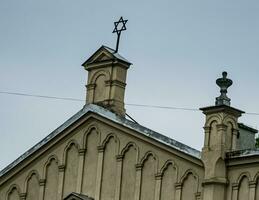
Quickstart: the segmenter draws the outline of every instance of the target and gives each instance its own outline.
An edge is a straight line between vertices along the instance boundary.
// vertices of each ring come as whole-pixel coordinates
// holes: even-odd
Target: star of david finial
[[[124,20],[123,17],[120,17],[119,21],[115,22],[114,23],[115,28],[114,29],[112,33],[117,33],[117,39],[116,48],[115,52],[118,52],[120,38],[121,32],[126,30],[126,24],[128,20]]]

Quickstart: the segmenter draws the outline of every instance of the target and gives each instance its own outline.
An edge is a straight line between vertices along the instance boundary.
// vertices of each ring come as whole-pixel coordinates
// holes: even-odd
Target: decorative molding
[[[92,83],[85,85],[88,91],[89,90],[94,90],[96,88],[96,84],[95,83]]]
[[[253,181],[249,181],[249,188],[256,188],[256,186],[257,182]]]
[[[155,180],[162,180],[163,176],[163,174],[162,173],[158,173],[156,174],[155,175]]]
[[[118,162],[122,162],[124,157],[124,155],[116,155],[116,161]]]
[[[22,193],[18,196],[20,196],[21,200],[25,200],[27,195],[27,193]]]
[[[41,186],[45,186],[46,182],[46,179],[40,179],[39,182],[40,187]]]
[[[181,183],[175,183],[175,189],[178,190],[182,190],[183,184]]]
[[[239,186],[239,184],[237,183],[233,183],[232,186],[232,190],[238,190]]]
[[[99,145],[98,147],[97,145],[97,149],[99,153],[105,152],[104,151],[105,147],[103,145]]]
[[[79,152],[79,156],[84,156],[86,152],[86,149],[79,149],[78,154]]]
[[[143,167],[143,165],[141,164],[136,164],[135,167],[136,167],[136,171],[141,171]]]
[[[64,172],[66,167],[64,164],[63,165],[59,165],[58,168],[59,172]]]

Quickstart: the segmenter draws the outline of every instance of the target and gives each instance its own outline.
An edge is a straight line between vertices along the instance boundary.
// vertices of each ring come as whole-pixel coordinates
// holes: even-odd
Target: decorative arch
[[[138,162],[139,158],[139,148],[134,142],[130,142],[128,143],[127,143],[125,147],[122,149],[121,154],[123,157],[125,155],[128,150],[132,147],[136,150],[136,164]]]
[[[120,153],[119,152],[120,143],[119,139],[116,134],[112,133],[110,133],[110,135],[109,133],[103,141],[101,146],[105,149],[105,148],[107,144],[110,140],[112,137],[114,139],[116,144],[117,144],[116,147],[116,154]]]
[[[90,133],[94,130],[96,131],[98,136],[98,141],[100,145],[100,137],[101,139],[100,134],[100,132],[97,124],[94,123],[94,124],[89,125],[89,126],[85,132],[83,138],[83,148],[86,149],[87,149],[87,142],[89,134],[92,134]]]
[[[171,164],[176,171],[176,176],[178,181],[178,167],[173,160],[169,159],[171,160],[167,160],[160,170],[160,174],[163,176],[165,171],[166,171],[169,166],[170,166]]]
[[[238,185],[238,187],[243,179],[244,178],[246,178],[244,177],[248,178],[248,181],[251,181],[251,176],[249,172],[242,172],[239,176],[236,182]]]
[[[216,176],[223,177],[225,177],[226,169],[224,160],[222,158],[218,158],[216,161],[214,167],[215,165],[214,170],[214,174],[216,174]],[[225,174],[222,174],[223,173]]]
[[[221,116],[219,114],[215,114],[211,116],[206,120],[205,127],[210,127],[213,122],[216,121],[218,125],[219,124],[220,124],[222,120]]]
[[[19,186],[20,185],[14,184],[12,184],[9,188],[7,192],[6,193],[6,200],[8,200],[8,197],[10,193],[12,193],[13,190],[17,190],[19,197],[19,199],[21,194],[21,190]]]
[[[236,120],[233,116],[229,115],[225,115],[227,116],[224,116],[223,121],[224,125],[225,124],[229,123],[233,126],[231,127],[237,129],[237,125]]]
[[[197,185],[196,192],[198,192],[199,184],[199,178],[197,174],[191,169],[187,169],[189,170],[186,170],[184,174],[181,178],[180,181],[180,182],[182,186],[185,180],[186,180],[189,175],[193,175],[194,178],[197,179]]]
[[[66,146],[63,152],[63,158],[62,162],[64,166],[65,165],[67,164],[67,153],[70,148],[71,150],[71,148],[74,144],[79,154],[80,146],[76,140],[74,139],[73,139],[69,141]]]
[[[38,183],[40,183],[40,176],[37,170],[34,170],[30,171],[25,180],[24,185],[24,192],[27,193],[28,191],[28,182],[31,178],[34,174],[35,175],[37,179]]]
[[[254,181],[256,182],[259,181],[259,172],[257,172],[254,177],[253,180]]]
[[[50,156],[49,157],[45,164],[44,165],[44,169],[43,176],[45,180],[46,178],[47,167],[50,165],[51,161],[55,160],[53,161],[55,161],[57,165],[59,165],[59,161],[58,157],[54,154]]]
[[[110,80],[111,77],[109,72],[105,70],[102,70],[95,72],[92,76],[89,83],[92,84],[94,84],[99,76],[104,75],[105,76],[105,80]]]
[[[153,157],[156,162],[155,163],[155,168],[157,172],[158,170],[158,157],[151,151],[147,151],[149,152],[146,152],[144,156],[141,160],[140,163],[142,167],[146,161],[147,161],[150,156]]]

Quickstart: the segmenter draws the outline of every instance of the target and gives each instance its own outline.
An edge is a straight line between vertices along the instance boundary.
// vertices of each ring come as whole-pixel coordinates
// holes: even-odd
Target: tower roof
[[[133,64],[131,63],[128,60],[122,56],[117,52],[113,49],[109,47],[102,45],[98,50],[83,63],[82,66],[85,66],[94,62],[102,61],[113,60],[121,61],[129,65]]]

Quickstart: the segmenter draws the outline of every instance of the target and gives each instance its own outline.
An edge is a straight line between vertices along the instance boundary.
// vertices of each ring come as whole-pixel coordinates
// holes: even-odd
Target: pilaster
[[[63,194],[64,182],[65,166],[66,165],[62,165],[58,166],[59,171],[58,178],[58,186],[57,199],[59,200],[63,200]]]
[[[254,181],[250,181],[249,184],[249,200],[255,200],[256,190],[256,182]]]
[[[162,179],[162,175],[163,174],[160,173],[156,174],[155,178],[156,182],[155,187],[155,200],[160,200],[161,195],[161,191]]]
[[[46,181],[45,179],[40,179],[39,182],[40,187],[39,192],[39,200],[44,200],[44,193]]]
[[[135,199],[133,200],[138,200],[140,199],[141,185],[142,171],[143,165],[139,164],[137,164],[136,167],[136,176],[135,191]]]
[[[176,183],[175,186],[175,200],[181,200],[182,188],[182,183]]]
[[[115,196],[115,200],[120,200],[121,184],[122,172],[123,156],[124,155],[118,155],[117,157],[116,155],[117,167],[116,183]]]
[[[76,191],[77,193],[81,193],[82,183],[83,173],[84,165],[85,151],[87,150],[83,149],[80,149],[79,152],[79,158],[78,171],[77,184]]]
[[[232,185],[232,200],[238,200],[238,184],[236,183]]]
[[[98,146],[98,160],[97,169],[96,186],[95,198],[94,199],[96,200],[100,200],[101,186],[102,173],[103,169],[103,165],[104,151],[104,147],[102,146]]]

